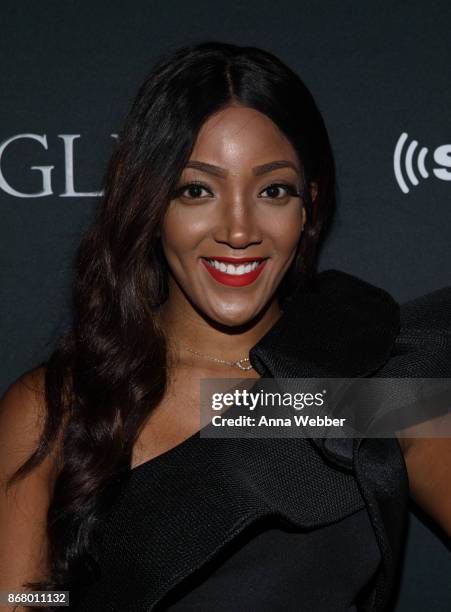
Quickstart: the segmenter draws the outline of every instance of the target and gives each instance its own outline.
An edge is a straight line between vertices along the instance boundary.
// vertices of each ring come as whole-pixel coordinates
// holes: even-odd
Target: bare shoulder
[[[40,366],[25,373],[10,385],[0,400],[0,418],[18,416],[18,413],[25,417],[30,417],[32,412],[35,418],[45,414],[45,366]]]
[[[18,467],[17,463],[23,461],[37,445],[44,428],[46,413],[45,390],[45,368],[41,366],[28,372],[15,381],[7,390],[0,401],[0,445],[2,449],[0,453],[0,472],[3,477],[11,469]]]
[[[11,477],[35,451],[43,433],[46,417],[45,384],[45,368],[39,367],[23,375],[10,386],[0,400],[0,590],[18,590],[28,580],[42,579],[46,575],[47,561],[46,518],[57,470],[53,448],[38,465],[7,487]]]

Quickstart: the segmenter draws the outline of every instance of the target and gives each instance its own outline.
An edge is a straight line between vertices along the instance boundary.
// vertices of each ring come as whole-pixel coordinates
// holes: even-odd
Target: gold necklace
[[[189,347],[183,343],[179,342],[179,344],[192,353],[198,356],[204,357],[215,362],[230,365],[238,368],[238,369],[247,371],[253,369],[253,365],[250,365],[250,360],[248,357],[236,360],[226,360],[215,357],[195,350]],[[249,362],[249,365],[243,365],[247,362]]]

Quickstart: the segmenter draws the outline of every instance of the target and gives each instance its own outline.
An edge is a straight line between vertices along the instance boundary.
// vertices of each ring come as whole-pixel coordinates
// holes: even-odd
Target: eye
[[[273,183],[260,193],[268,192],[269,196],[262,196],[271,199],[282,199],[288,196],[293,197],[299,197],[300,195],[297,189],[294,185],[290,184],[278,183]],[[286,191],[280,195],[280,190]]]
[[[202,183],[193,181],[180,187],[176,190],[174,194],[174,198],[182,196],[188,199],[198,199],[212,196],[212,194],[208,187]],[[207,196],[201,194],[203,190],[207,192]],[[184,194],[189,193],[189,196]]]

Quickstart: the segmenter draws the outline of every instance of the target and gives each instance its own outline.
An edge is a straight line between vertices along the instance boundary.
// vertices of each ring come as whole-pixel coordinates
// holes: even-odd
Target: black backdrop
[[[245,3],[171,0],[159,1],[42,1],[37,3],[3,0],[0,6],[1,92],[0,123],[1,391],[14,379],[46,356],[68,316],[68,298],[73,252],[91,215],[113,137],[138,86],[157,58],[181,45],[211,39],[263,47],[277,54],[300,74],[313,93],[324,116],[336,156],[339,186],[339,205],[332,234],[321,255],[320,268],[341,268],[389,290],[400,302],[451,283],[451,121],[450,106],[451,8],[447,0],[387,2],[249,0]],[[451,610],[451,558],[449,546],[426,518],[413,507],[396,611]]]

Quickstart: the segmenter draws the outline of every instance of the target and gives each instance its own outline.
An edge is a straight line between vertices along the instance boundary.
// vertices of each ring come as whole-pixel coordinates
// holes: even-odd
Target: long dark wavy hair
[[[325,125],[315,102],[302,80],[277,57],[259,48],[209,41],[179,49],[170,56],[159,60],[141,87],[126,118],[103,179],[103,195],[93,222],[77,253],[71,327],[45,364],[46,423],[37,449],[12,477],[10,483],[26,475],[44,459],[60,440],[60,466],[48,512],[49,577],[46,581],[26,584],[34,589],[49,590],[75,589],[96,573],[95,551],[96,527],[112,500],[106,493],[110,485],[130,472],[133,447],[147,418],[162,399],[167,387],[167,344],[156,313],[168,294],[168,269],[158,233],[164,214],[203,123],[214,113],[233,103],[250,107],[268,116],[291,142],[304,168],[305,185],[302,200],[307,217],[296,255],[278,290],[282,303],[296,288],[315,279],[319,244],[328,229],[335,205],[335,173],[333,157]],[[307,185],[317,183],[317,196],[313,203]]]

